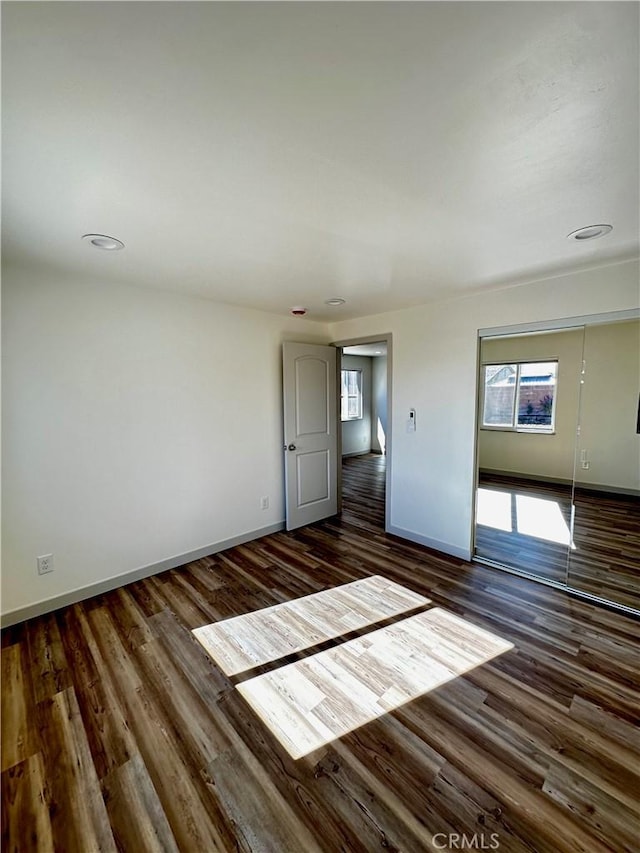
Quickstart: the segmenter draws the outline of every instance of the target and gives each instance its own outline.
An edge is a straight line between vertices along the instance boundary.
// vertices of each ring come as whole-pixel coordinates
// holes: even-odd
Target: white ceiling
[[[601,2],[243,3],[3,3],[4,260],[123,282],[185,292],[280,313],[304,304],[311,319],[344,319],[635,256],[638,252],[638,4]],[[127,243],[125,252],[97,252],[79,239],[87,232],[110,233]],[[615,225],[611,235],[585,244],[567,241],[568,232],[601,221]],[[341,308],[326,308],[324,300],[337,295],[348,300]]]
[[[386,342],[377,342],[343,347],[342,351],[344,355],[348,355],[372,357],[379,357],[387,355],[387,346]]]

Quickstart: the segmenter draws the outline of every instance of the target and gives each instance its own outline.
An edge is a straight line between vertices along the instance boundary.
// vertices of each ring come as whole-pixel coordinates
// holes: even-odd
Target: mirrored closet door
[[[576,454],[573,540],[568,562],[568,585],[573,588],[632,608],[640,609],[640,319],[586,325],[584,336],[584,373],[580,404],[580,425]]]
[[[568,328],[482,337],[480,352],[475,543],[474,554],[479,559],[607,601],[640,611],[640,320],[636,311],[585,319],[585,323]]]
[[[476,503],[475,555],[484,559],[547,580],[565,585],[571,541],[573,483],[583,350],[584,326],[555,331],[483,338],[481,342],[478,429],[478,469]]]

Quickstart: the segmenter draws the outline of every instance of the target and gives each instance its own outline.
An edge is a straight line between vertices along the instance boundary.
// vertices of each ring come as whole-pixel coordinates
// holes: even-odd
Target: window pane
[[[361,371],[358,369],[354,370],[341,370],[341,420],[362,419]]]
[[[342,369],[341,374],[341,420],[348,420],[348,388],[347,375],[348,371]]]
[[[557,362],[543,362],[541,363],[526,363],[521,365],[520,379],[518,395],[518,416],[517,425],[522,427],[541,428],[553,428],[553,414],[557,373]]]
[[[484,376],[484,399],[483,426],[513,426],[513,418],[515,394],[516,390],[517,365],[513,364],[503,365],[486,365]]]

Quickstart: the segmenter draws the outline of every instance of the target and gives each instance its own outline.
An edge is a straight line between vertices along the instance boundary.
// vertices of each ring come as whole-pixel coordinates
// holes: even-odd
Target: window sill
[[[481,426],[480,429],[484,431],[492,432],[494,431],[534,435],[556,435],[556,429],[531,429],[520,427],[516,428],[503,426]]]

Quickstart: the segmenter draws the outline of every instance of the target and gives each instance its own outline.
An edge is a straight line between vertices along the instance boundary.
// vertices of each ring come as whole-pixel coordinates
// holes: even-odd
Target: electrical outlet
[[[37,557],[37,564],[38,574],[41,575],[48,573],[53,572],[54,568],[53,561],[53,554],[49,554]]]
[[[263,496],[260,500],[260,506],[261,510],[267,510],[269,507],[269,497],[267,496]]]

